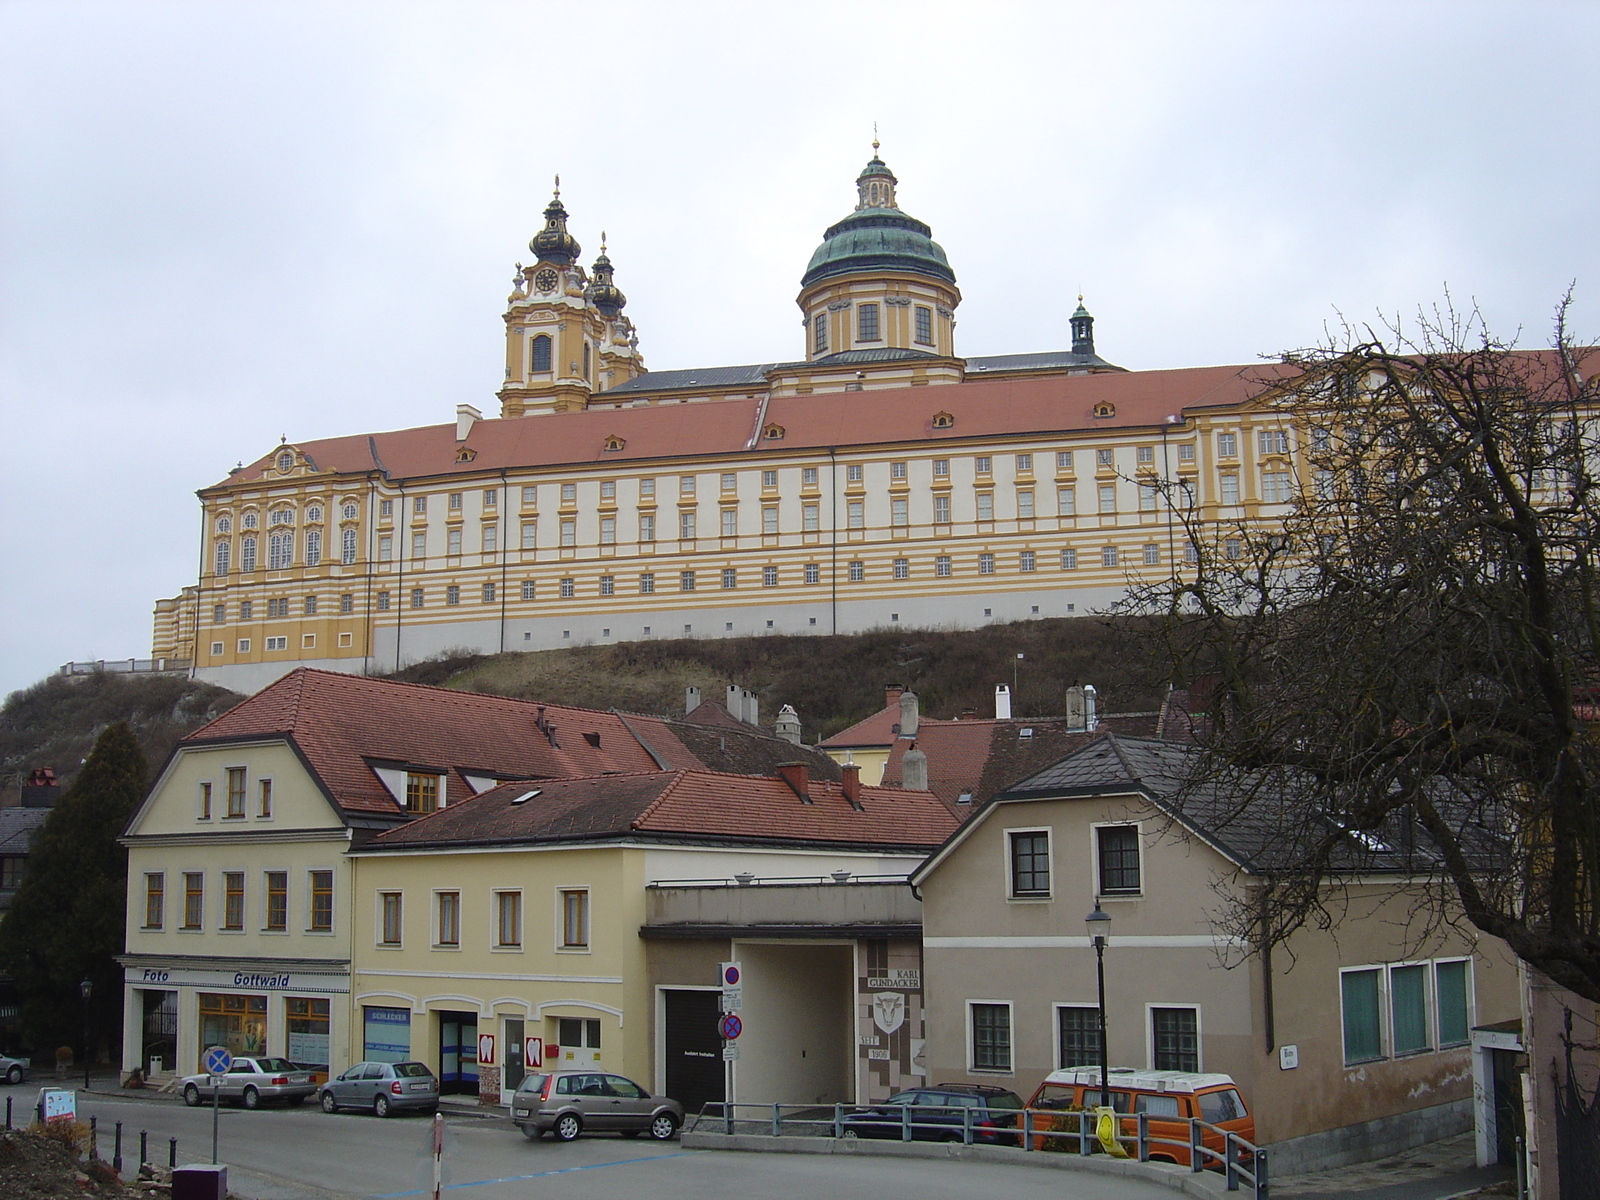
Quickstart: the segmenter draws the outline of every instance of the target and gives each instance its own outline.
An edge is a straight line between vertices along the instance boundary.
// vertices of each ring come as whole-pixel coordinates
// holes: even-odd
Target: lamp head
[[[1103,947],[1109,943],[1109,934],[1112,917],[1102,909],[1097,901],[1094,910],[1085,917],[1085,925],[1091,945],[1096,945]]]
[[[80,990],[82,998],[86,1000],[90,998],[92,991],[92,981],[86,977],[80,984]]]

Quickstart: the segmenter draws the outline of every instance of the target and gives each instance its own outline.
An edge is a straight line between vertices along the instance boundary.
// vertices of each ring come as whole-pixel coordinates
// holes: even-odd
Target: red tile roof
[[[846,802],[840,784],[812,780],[807,804],[784,782],[775,778],[689,770],[505,785],[384,833],[367,844],[373,850],[400,847],[503,844],[627,837],[712,838],[752,843],[823,843],[919,851],[936,847],[958,826],[957,820],[931,793],[863,786],[858,810]]]
[[[894,742],[897,735],[900,718],[900,706],[896,703],[890,705],[866,718],[818,743],[820,748],[839,749],[886,746]]]
[[[770,399],[761,423],[785,428],[783,440],[761,445],[786,451],[913,441],[933,441],[1098,428],[1154,427],[1186,409],[1246,402],[1285,368],[1262,364],[1137,372],[973,380],[960,384],[818,394]],[[715,400],[698,403],[658,405],[476,421],[464,443],[456,442],[454,423],[296,443],[318,470],[348,473],[383,471],[392,479],[409,479],[515,468],[747,453],[762,411],[759,399]],[[277,447],[222,483],[259,478],[278,452]],[[955,418],[949,429],[932,429],[932,417],[942,410]],[[1115,416],[1099,419],[1092,414],[1101,402],[1115,406]],[[606,451],[603,444],[614,434],[626,443],[620,451]],[[474,454],[470,462],[456,461],[463,446]]]
[[[300,667],[182,740],[181,747],[282,737],[293,743],[331,798],[347,812],[401,817],[402,811],[373,769],[374,765],[405,765],[445,773],[447,801],[452,807],[474,794],[465,774],[501,779],[542,779],[656,771],[731,766],[739,770],[763,770],[801,756],[792,744],[756,729],[712,731],[651,717],[549,704]]]

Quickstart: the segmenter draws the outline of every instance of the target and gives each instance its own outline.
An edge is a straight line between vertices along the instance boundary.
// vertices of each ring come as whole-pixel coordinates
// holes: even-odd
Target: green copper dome
[[[802,280],[802,288],[835,276],[866,271],[901,271],[915,273],[952,283],[956,280],[942,247],[932,240],[930,227],[900,210],[894,195],[895,176],[876,154],[858,177],[859,202],[854,212],[825,231],[824,239],[813,255]]]

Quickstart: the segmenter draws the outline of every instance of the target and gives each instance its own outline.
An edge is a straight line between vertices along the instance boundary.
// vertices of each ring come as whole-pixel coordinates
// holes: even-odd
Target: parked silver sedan
[[[572,1141],[584,1132],[615,1131],[632,1138],[645,1131],[655,1140],[670,1140],[684,1121],[683,1105],[665,1096],[657,1096],[622,1076],[591,1071],[532,1073],[527,1074],[512,1098],[513,1123],[531,1140],[551,1130],[560,1141]]]
[[[309,1070],[298,1068],[286,1059],[270,1057],[235,1057],[227,1073],[220,1077],[219,1091],[222,1099],[240,1103],[247,1109],[255,1109],[264,1101],[283,1100],[290,1106],[298,1106],[317,1091]],[[208,1073],[184,1077],[180,1082],[180,1090],[186,1105],[197,1106],[209,1100],[212,1093],[212,1078]]]
[[[440,1092],[438,1080],[425,1063],[407,1061],[398,1063],[360,1062],[323,1084],[320,1090],[320,1104],[326,1113],[335,1113],[341,1108],[365,1109],[380,1117],[388,1117],[392,1112],[407,1109],[421,1109],[430,1113],[437,1110]]]
[[[19,1084],[28,1077],[31,1067],[31,1059],[24,1057],[16,1057],[0,1055],[0,1076],[7,1084]]]

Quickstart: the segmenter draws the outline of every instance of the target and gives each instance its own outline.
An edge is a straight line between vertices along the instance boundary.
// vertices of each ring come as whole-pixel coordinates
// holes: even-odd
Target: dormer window
[[[408,772],[406,776],[405,795],[405,808],[407,812],[417,815],[435,812],[440,806],[440,779],[438,775],[413,772]]]
[[[463,446],[456,451],[455,458],[455,462],[462,463],[472,462],[476,457],[476,450]]]
[[[954,419],[953,415],[947,412],[942,411],[935,414],[932,419],[932,428],[939,429],[947,429],[953,427],[954,423]]]
[[[607,452],[618,452],[624,449],[626,443],[624,439],[615,435],[611,435],[606,438],[604,444],[604,450]]]
[[[1109,402],[1102,402],[1095,405],[1093,409],[1093,416],[1098,419],[1102,419],[1113,418],[1116,414],[1115,406]]]
[[[276,459],[276,469],[281,473],[286,474],[290,472],[294,465],[294,455],[290,452],[284,451],[279,453]]]
[[[774,423],[770,423],[763,429],[763,438],[766,440],[780,440],[784,438],[785,434],[785,429],[781,425]]]

